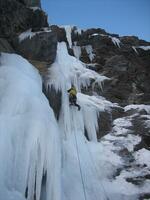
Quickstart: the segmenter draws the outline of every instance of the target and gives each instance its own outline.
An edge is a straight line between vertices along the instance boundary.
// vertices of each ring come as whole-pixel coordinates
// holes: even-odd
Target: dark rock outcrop
[[[0,52],[13,53],[15,52],[11,45],[10,45],[6,39],[2,38],[0,38]]]
[[[45,31],[45,27],[48,27],[47,16],[42,10],[40,0],[1,0],[0,13],[0,52],[16,53],[21,55],[27,59],[39,70],[42,75],[46,73],[46,69],[50,64],[54,62],[56,56],[57,44],[57,39],[56,34],[47,28]],[[27,38],[19,42],[19,35],[27,31],[31,32],[33,38],[25,37]]]
[[[49,65],[53,63],[55,59],[56,55],[57,45],[57,39],[55,34],[49,30],[49,32],[43,31],[38,32],[30,38],[31,37],[28,37],[20,42],[18,38],[16,39],[15,39],[13,43],[17,52],[24,57],[29,60],[35,60],[41,62],[46,62],[48,66]]]
[[[32,11],[34,10],[30,9],[23,4],[16,0],[1,0],[0,13],[0,25],[1,23],[0,32],[0,37],[8,38],[11,41],[12,38],[18,34],[30,28],[34,28],[39,29],[42,27],[47,27],[48,25],[47,21],[47,17],[45,14],[42,10],[38,10]]]
[[[91,45],[93,49],[95,56],[92,62],[96,64],[96,70],[98,73],[102,73],[111,79],[104,84],[103,92],[97,88],[97,93],[105,97],[110,101],[119,103],[122,106],[135,103],[138,104],[150,104],[149,96],[150,92],[149,88],[150,82],[150,67],[149,69],[150,63],[150,50],[145,51],[141,48],[138,48],[138,46],[150,46],[150,42],[147,42],[143,40],[138,39],[138,37],[132,36],[119,37],[118,35],[110,34],[105,31],[101,29],[89,29],[81,32],[80,36],[76,37],[74,35],[74,42],[76,42],[76,45],[81,47],[82,52],[81,53],[80,60],[86,63],[91,64],[89,58],[86,52],[83,47],[87,45]],[[116,40],[120,40],[120,47],[116,44],[113,43],[114,36]],[[137,47],[135,52],[134,48]]]
[[[147,42],[143,40],[140,40],[138,37],[134,36],[122,36],[124,37],[120,37],[121,42],[125,45],[130,46],[134,46],[147,45]]]
[[[18,0],[18,1],[23,3],[27,6],[32,7],[41,7],[41,3],[40,0]]]
[[[61,28],[56,25],[52,25],[51,27],[50,25],[51,30],[56,34],[58,42],[62,42],[63,41],[67,42],[66,33],[64,28]]]
[[[62,97],[61,91],[56,91],[55,88],[47,86],[44,84],[43,85],[43,91],[47,98],[51,107],[52,108],[57,119],[59,119],[59,117],[61,106],[61,95]]]
[[[92,70],[94,70],[105,75],[111,79],[109,81],[105,81],[103,91],[101,91],[101,88],[95,88],[95,90],[98,94],[103,96],[110,101],[119,103],[120,106],[124,106],[130,104],[150,104],[150,91],[149,87],[150,83],[150,67],[149,69],[150,61],[150,50],[146,51],[137,47],[144,46],[150,46],[150,42],[148,42],[141,40],[137,37],[133,36],[128,36],[120,37],[116,34],[111,34],[102,29],[90,29],[83,31],[77,31],[77,27],[72,27],[72,33],[71,33],[73,45],[81,47],[81,54],[80,59],[81,61],[90,65],[91,62],[85,48],[88,44],[92,46],[94,57],[92,61],[97,66]],[[64,41],[67,43],[65,29],[57,26],[51,26],[52,29],[56,34],[59,42]],[[73,50],[68,47],[68,51],[70,55],[74,55]],[[81,91],[83,92],[92,94],[90,86],[86,91]],[[115,40],[120,41],[119,45],[115,44]]]
[[[98,124],[99,127],[97,133],[97,138],[99,139],[101,138],[105,135],[110,132],[112,126],[112,122],[111,113],[105,112],[101,112],[99,113]]]
[[[123,116],[124,114],[124,109],[120,107],[114,107],[110,110],[112,111],[106,111],[108,110],[99,113],[98,122],[98,127],[99,125],[97,132],[97,138],[99,139],[106,135],[107,134],[111,131],[112,127],[113,120],[114,120]]]

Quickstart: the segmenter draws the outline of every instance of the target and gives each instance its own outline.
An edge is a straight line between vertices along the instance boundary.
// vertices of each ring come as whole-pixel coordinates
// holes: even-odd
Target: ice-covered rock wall
[[[98,155],[96,153],[95,156],[92,152],[97,144],[97,130],[99,129],[98,122],[99,115],[101,112],[108,111],[110,112],[116,105],[99,96],[92,96],[86,95],[81,92],[82,87],[87,87],[90,85],[92,80],[94,86],[94,81],[96,81],[100,88],[103,81],[108,78],[97,73],[87,68],[86,65],[74,57],[69,55],[66,44],[64,42],[58,43],[57,50],[57,54],[55,63],[49,68],[49,73],[47,79],[47,88],[55,88],[56,91],[61,91],[62,96],[61,107],[58,123],[60,128],[62,149],[62,199],[67,200],[71,199],[74,200],[78,199],[80,200],[84,200],[85,198],[89,200],[100,200],[98,199],[107,200],[107,194],[105,194],[105,184],[103,180],[101,180],[102,172],[97,169],[97,158],[92,158]],[[71,84],[73,84],[77,87],[78,91],[78,96],[77,94],[78,102],[82,108],[79,112],[76,106],[69,106],[69,102],[67,90],[71,87]],[[117,164],[121,164],[117,155],[116,160]],[[72,188],[72,182],[75,185]],[[88,142],[87,138],[92,142]]]
[[[103,200],[107,199],[112,200],[118,200],[122,199],[129,200],[136,200],[144,197],[148,194],[149,188],[149,180],[143,177],[148,177],[149,161],[148,156],[149,152],[145,149],[141,149],[138,145],[143,145],[145,132],[139,135],[139,132],[142,128],[147,126],[149,117],[149,106],[139,106],[120,107],[116,104],[112,103],[101,96],[105,83],[103,86],[104,81],[111,79],[90,69],[88,65],[80,61],[80,48],[74,49],[76,53],[77,57],[69,55],[66,42],[62,42],[58,43],[56,61],[49,69],[46,85],[47,88],[57,91],[61,94],[61,102],[60,113],[58,118],[58,122],[61,134],[62,170],[62,199],[67,200],[71,199],[74,200],[78,199],[82,200],[86,199],[91,200]],[[81,106],[81,110],[79,112],[77,108],[69,105],[67,90],[71,87],[71,84],[74,84],[78,90],[77,101]],[[111,129],[104,134],[108,133],[97,142],[97,130],[103,128],[103,124],[110,120]],[[136,119],[140,120],[140,116],[137,110],[139,108],[143,109],[142,113],[146,112],[147,121],[142,123],[139,131]],[[141,164],[141,155],[145,155],[143,161]],[[100,92],[95,92],[95,86],[97,89]],[[122,111],[122,113],[118,113],[117,109]],[[138,135],[136,135],[136,130],[138,130]],[[139,150],[135,154],[135,149]],[[72,187],[72,183],[74,183],[74,187]],[[89,94],[86,92],[90,90]]]
[[[42,200],[43,198],[46,200],[60,200],[60,148],[58,127],[52,110],[49,106],[48,102],[42,92],[42,83],[41,78],[38,72],[35,68],[19,55],[13,54],[2,54],[0,58],[0,199],[11,200],[26,200],[24,199],[32,200],[36,198],[36,200]]]
[[[103,81],[108,79],[107,77],[97,74],[96,72],[86,68],[86,65],[74,57],[69,55],[68,52],[66,44],[63,41],[62,43],[58,43],[57,51],[57,55],[55,63],[50,67],[49,72],[47,84],[47,88],[54,87],[56,91],[61,91],[62,93],[62,100],[61,115],[60,119],[63,120],[62,126],[63,124],[64,128],[62,130],[66,131],[70,125],[69,107],[69,103],[67,91],[71,86],[71,84],[74,84],[77,88],[80,93],[82,87],[87,87],[91,85],[91,81],[93,81],[93,86],[97,83],[101,88],[101,85]],[[82,121],[81,125],[83,126],[82,129],[84,129],[85,128],[88,134],[89,139],[92,140],[96,141],[97,137],[96,132],[98,128],[97,120],[98,116],[98,113],[105,110],[115,106],[116,105],[112,104],[104,99],[100,99],[99,97],[90,97],[90,96],[79,93],[78,96],[78,101],[82,108],[80,114],[82,113]],[[89,124],[87,116],[91,116],[90,124]]]

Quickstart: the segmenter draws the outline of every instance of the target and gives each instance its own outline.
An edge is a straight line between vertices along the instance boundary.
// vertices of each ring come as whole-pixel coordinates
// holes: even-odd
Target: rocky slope
[[[20,0],[1,0],[0,15],[0,52],[16,53],[21,55],[30,61],[41,72],[43,79],[43,91],[47,97],[50,105],[53,109],[58,120],[62,103],[61,91],[57,91],[53,88],[47,87],[47,79],[49,79],[49,69],[55,61],[57,53],[57,42],[65,42],[67,46],[69,54],[81,61],[85,67],[99,74],[108,77],[100,85],[95,77],[91,76],[88,86],[81,85],[81,93],[91,96],[101,96],[113,103],[118,103],[110,110],[104,110],[99,113],[97,136],[100,144],[109,144],[113,152],[123,160],[123,165],[116,167],[110,178],[114,184],[117,179],[123,179],[139,189],[138,196],[140,200],[150,198],[150,193],[141,189],[144,184],[149,184],[150,175],[150,166],[147,159],[149,154],[150,144],[150,54],[150,42],[143,41],[134,36],[127,36],[121,37],[115,34],[111,34],[102,29],[95,29],[81,30],[76,27],[66,26],[59,27],[56,25],[48,26],[47,17],[41,8],[40,1]],[[87,135],[87,131],[85,128],[85,134],[88,140],[91,140]]]

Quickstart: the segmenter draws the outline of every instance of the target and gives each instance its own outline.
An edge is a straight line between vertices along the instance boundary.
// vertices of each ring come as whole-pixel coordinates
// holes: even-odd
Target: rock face
[[[41,3],[40,0],[17,0],[24,3],[26,3],[24,4],[30,7],[41,7]]]
[[[14,53],[15,52],[11,45],[10,45],[6,39],[2,38],[0,38],[0,52]]]
[[[113,102],[117,102],[122,106],[133,103],[143,103],[147,104],[150,103],[148,99],[149,98],[145,99],[145,95],[149,97],[150,90],[149,92],[148,86],[150,83],[150,79],[149,75],[150,70],[148,66],[149,66],[150,62],[150,51],[145,51],[141,49],[136,53],[133,49],[131,45],[139,46],[148,45],[150,44],[143,41],[137,40],[137,38],[129,38],[130,43],[127,45],[128,38],[126,38],[126,42],[127,43],[123,43],[125,40],[120,38],[120,48],[116,45],[114,45],[110,36],[100,36],[98,35],[91,38],[90,43],[95,54],[95,57],[92,62],[99,64],[99,70],[97,66],[97,71],[103,73],[112,79],[111,83],[104,85],[103,91],[102,95]],[[132,45],[131,43],[132,39],[133,40]]]
[[[50,26],[51,30],[56,34],[58,42],[62,42],[63,41],[67,42],[66,33],[64,28],[61,28],[55,25],[51,25],[53,26]]]
[[[48,30],[44,27],[48,27],[47,16],[41,9],[41,5],[40,0],[1,0],[0,13],[0,25],[1,23],[0,32],[0,52],[6,52],[13,53],[15,52],[21,55],[30,61],[34,65],[43,72],[50,64],[54,62],[56,56],[57,44],[57,38],[55,33],[50,30]],[[19,36],[30,31],[33,37],[28,36],[20,42],[19,40]]]
[[[39,29],[42,27],[47,27],[48,25],[47,21],[47,17],[43,11],[38,9],[39,10],[35,10],[35,11],[27,7],[22,3],[16,0],[3,0],[1,1],[0,14],[0,22],[1,26],[0,33],[0,37],[3,37],[11,39],[16,35],[30,28],[34,28]]]
[[[95,67],[92,68],[99,73],[102,73],[112,79],[106,82],[103,87],[103,92],[98,87],[96,90],[97,93],[105,97],[110,101],[119,103],[120,106],[124,106],[130,104],[150,104],[150,87],[149,89],[150,82],[150,67],[149,69],[150,61],[150,50],[146,50],[142,49],[142,46],[150,46],[150,42],[143,41],[134,36],[129,36],[119,37],[119,35],[107,33],[104,29],[89,29],[85,31],[81,30],[80,34],[76,31],[76,27],[74,27],[71,34],[72,40],[73,45],[71,50],[69,49],[70,54],[74,54],[74,48],[79,48],[81,52],[80,51],[79,59],[90,66],[91,64],[91,70],[94,63]],[[60,30],[58,26],[56,30],[60,39],[66,41],[66,38],[62,29]],[[91,54],[94,58],[90,59]],[[59,34],[63,32],[63,35]],[[92,52],[87,52],[90,50]]]
[[[48,31],[42,31],[38,32],[30,38],[31,37],[28,37],[21,41],[17,38],[17,40],[15,40],[13,44],[14,44],[16,51],[24,57],[29,60],[35,60],[41,62],[46,62],[48,66],[49,65],[53,63],[55,59],[56,55],[57,45],[57,38],[55,34],[51,31],[50,30]]]
[[[47,98],[49,102],[49,105],[53,108],[55,115],[55,116],[57,119],[58,121],[59,117],[59,113],[60,114],[62,98],[61,98],[62,96],[61,91],[56,91],[53,87],[49,87],[48,85],[48,89],[44,83],[43,85],[43,91]]]

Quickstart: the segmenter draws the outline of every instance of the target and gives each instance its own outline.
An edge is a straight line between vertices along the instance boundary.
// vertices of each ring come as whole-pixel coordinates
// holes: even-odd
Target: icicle
[[[35,195],[36,200],[40,200],[40,197],[42,189],[42,181],[43,171],[47,171],[48,180],[46,180],[47,193],[48,195],[45,200],[53,199],[54,200],[60,200],[60,145],[58,127],[52,110],[49,106],[48,101],[42,93],[42,83],[41,78],[37,70],[26,60],[15,54],[2,54],[1,58],[0,77],[0,122],[0,160],[4,160],[0,164],[0,197],[6,200],[15,199],[24,200],[25,198],[25,193],[28,200],[33,200]]]

